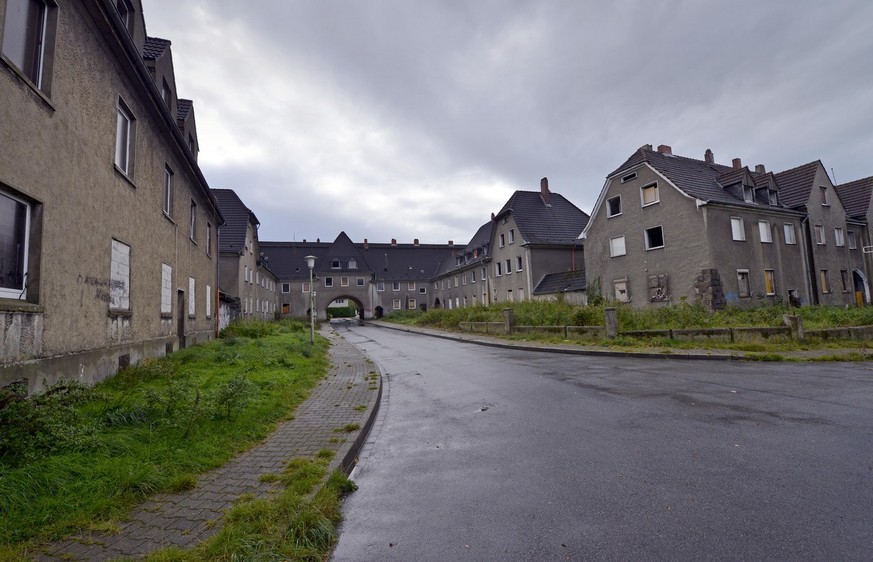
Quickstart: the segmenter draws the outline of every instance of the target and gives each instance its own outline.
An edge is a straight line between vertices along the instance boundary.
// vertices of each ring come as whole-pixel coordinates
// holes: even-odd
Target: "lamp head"
[[[315,262],[317,258],[313,255],[309,255],[304,257],[305,260],[309,269],[311,270],[314,268]]]

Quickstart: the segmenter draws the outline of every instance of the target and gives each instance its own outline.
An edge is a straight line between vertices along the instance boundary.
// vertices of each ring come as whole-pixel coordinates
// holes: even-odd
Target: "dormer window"
[[[163,83],[161,93],[162,98],[165,104],[169,108],[171,108],[172,92],[166,80],[163,80]]]
[[[754,189],[752,187],[743,185],[743,195],[745,203],[755,203]]]
[[[124,27],[130,33],[132,33],[133,23],[133,10],[129,0],[116,0],[116,9]]]
[[[768,194],[769,204],[772,206],[778,206],[779,202],[778,201],[778,195],[777,191],[773,190],[768,190]]]
[[[353,269],[351,270],[357,269],[357,263],[355,259],[353,258],[349,260],[348,265],[348,269]]]
[[[341,268],[341,264],[340,260],[336,259],[335,259],[331,261],[331,269],[339,269]]]
[[[824,206],[829,206],[828,197],[827,187],[825,186],[820,186],[820,195],[821,205]]]

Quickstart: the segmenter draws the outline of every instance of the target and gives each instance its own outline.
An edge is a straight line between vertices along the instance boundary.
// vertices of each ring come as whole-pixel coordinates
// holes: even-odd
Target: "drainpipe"
[[[813,258],[811,247],[812,247],[811,232],[809,228],[809,215],[802,217],[801,225],[803,248],[803,266],[807,273],[806,278],[806,284],[810,302],[808,304],[818,304],[818,295],[814,257]]]

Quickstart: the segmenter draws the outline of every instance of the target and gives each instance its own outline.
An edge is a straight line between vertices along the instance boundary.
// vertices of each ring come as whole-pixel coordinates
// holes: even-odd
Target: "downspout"
[[[811,245],[812,245],[811,234],[809,227],[809,218],[807,214],[801,221],[801,226],[803,246],[803,252],[804,261],[803,266],[807,273],[806,278],[808,295],[810,296],[810,304],[819,304],[818,292],[818,288],[815,276],[816,275],[814,258],[812,254]]]

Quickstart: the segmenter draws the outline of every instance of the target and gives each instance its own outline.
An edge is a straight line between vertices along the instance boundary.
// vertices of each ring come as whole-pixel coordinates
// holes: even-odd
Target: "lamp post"
[[[315,296],[313,282],[313,273],[316,257],[312,255],[304,256],[310,273],[310,343],[314,345],[315,306]]]

